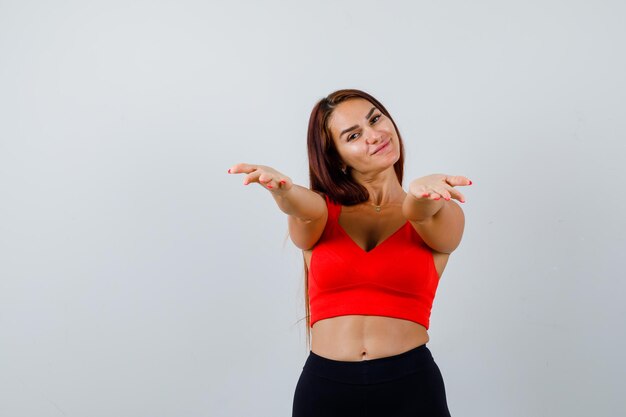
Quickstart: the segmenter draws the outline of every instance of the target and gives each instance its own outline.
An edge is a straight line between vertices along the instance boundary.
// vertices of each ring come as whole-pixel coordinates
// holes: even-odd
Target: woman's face
[[[335,145],[344,164],[352,168],[353,172],[366,175],[376,173],[392,167],[400,157],[400,147],[397,133],[391,120],[384,115],[376,106],[364,99],[357,98],[344,101],[335,108],[329,119],[328,126]]]

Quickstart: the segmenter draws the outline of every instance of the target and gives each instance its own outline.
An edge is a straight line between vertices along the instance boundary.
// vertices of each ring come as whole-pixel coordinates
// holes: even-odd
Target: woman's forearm
[[[294,216],[304,221],[314,220],[321,217],[324,212],[325,203],[319,194],[299,185],[293,184],[291,188],[283,193],[271,193],[281,211],[288,215]]]

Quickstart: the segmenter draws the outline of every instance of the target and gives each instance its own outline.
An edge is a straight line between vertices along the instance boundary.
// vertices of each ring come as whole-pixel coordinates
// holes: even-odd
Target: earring
[[[342,167],[341,170],[345,176],[347,173],[347,167]]]

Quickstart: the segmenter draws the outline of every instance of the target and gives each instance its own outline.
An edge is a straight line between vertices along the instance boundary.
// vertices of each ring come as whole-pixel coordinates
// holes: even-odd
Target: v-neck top
[[[338,222],[341,206],[326,196],[326,202],[328,209],[328,218],[322,235],[312,250],[308,280],[308,290],[310,306],[310,326],[322,319],[345,315],[374,315],[398,318],[417,322],[428,329],[431,311],[439,280],[435,266],[432,251],[421,238],[409,221],[370,251],[366,251],[355,243]]]

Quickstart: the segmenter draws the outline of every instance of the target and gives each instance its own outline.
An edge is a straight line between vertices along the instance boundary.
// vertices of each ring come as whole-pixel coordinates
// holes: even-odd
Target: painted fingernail
[[[228,173],[232,172],[231,171],[230,167],[228,170]]]
[[[427,197],[429,194],[428,193],[424,193],[423,192],[422,197]]]
[[[461,203],[465,203],[465,200],[460,200]]]
[[[278,183],[283,184],[287,183],[286,182],[285,180],[282,180]]]
[[[470,181],[469,184],[470,185],[472,185],[473,182],[470,180],[468,181]]]
[[[267,187],[268,188],[274,188],[272,186],[268,184]]]

